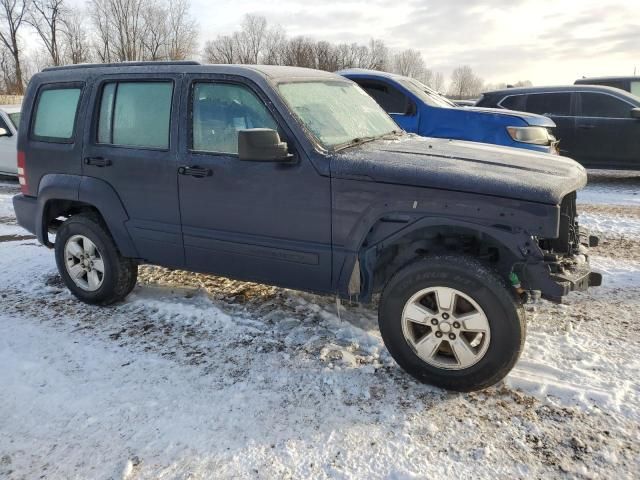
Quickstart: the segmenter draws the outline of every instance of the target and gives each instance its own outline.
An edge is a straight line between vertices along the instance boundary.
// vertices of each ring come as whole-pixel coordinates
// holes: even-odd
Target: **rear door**
[[[414,102],[405,92],[388,82],[379,80],[361,79],[352,79],[372,97],[394,120],[401,128],[408,132],[415,133],[419,133],[419,121],[418,110]]]
[[[141,257],[149,262],[169,266],[183,266],[184,256],[180,227],[177,181],[177,153],[178,135],[176,119],[178,115],[179,99],[178,91],[182,81],[180,75],[164,74],[131,75],[106,75],[98,78],[94,84],[91,103],[93,107],[90,137],[85,143],[82,170],[84,175],[102,179],[113,188],[121,200],[129,217],[126,227]]]
[[[185,132],[180,149],[180,172],[178,176],[183,233],[187,267],[191,270],[213,273],[246,280],[252,280],[305,290],[328,292],[331,284],[331,215],[330,178],[319,174],[265,94],[245,78],[202,74],[190,76],[188,85],[183,94],[183,103],[188,111],[181,118],[181,131]],[[238,131],[250,128],[269,128],[279,131],[281,139],[287,143],[293,158],[291,162],[240,161],[238,157]]]
[[[558,147],[561,155],[574,158],[577,152],[576,125],[574,114],[575,104],[575,99],[573,94],[569,92],[546,92],[542,93],[530,93],[526,95],[525,106],[524,110],[528,112],[544,115],[550,118],[557,124],[554,133],[559,142]]]
[[[640,120],[631,117],[631,111],[635,106],[608,93],[594,92],[581,92],[579,95],[577,123],[577,159],[587,167],[598,168],[640,168]]]

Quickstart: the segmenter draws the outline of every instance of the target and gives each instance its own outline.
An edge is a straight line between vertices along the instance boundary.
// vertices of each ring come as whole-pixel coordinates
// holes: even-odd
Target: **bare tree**
[[[432,82],[429,86],[434,90],[438,92],[443,93],[445,90],[445,82],[444,75],[440,72],[435,72]]]
[[[274,28],[268,28],[265,37],[261,60],[263,64],[274,65],[281,64],[284,53],[286,49],[286,42],[287,44],[286,36],[283,30],[279,25]]]
[[[29,23],[34,28],[41,40],[51,59],[51,63],[56,66],[61,64],[62,57],[59,39],[60,39],[60,31],[63,24],[63,18],[66,13],[66,8],[63,0],[31,0],[31,8],[28,16],[25,21]]]
[[[154,61],[161,60],[165,57],[168,44],[169,35],[166,9],[157,1],[150,2],[144,10],[142,14],[145,26],[144,33],[141,39],[142,45],[144,52],[144,59]]]
[[[203,55],[207,63],[220,64],[229,64],[236,63],[237,59],[237,50],[236,48],[237,42],[233,35],[224,35],[222,36],[218,36],[215,40],[207,41],[204,50]]]
[[[236,37],[239,63],[246,64],[257,64],[266,39],[267,27],[266,17],[246,14],[242,23],[241,30]]]
[[[77,64],[89,62],[91,58],[87,29],[83,13],[76,11],[65,16],[63,20],[63,27],[62,32],[64,40],[64,59],[65,63]]]
[[[406,76],[417,78],[424,73],[425,67],[424,61],[420,52],[413,49],[408,49],[395,54],[393,60],[393,69],[395,73]]]
[[[166,28],[168,32],[168,37],[166,58],[172,60],[182,60],[186,59],[195,52],[197,46],[198,30],[196,22],[189,12],[189,0],[168,0],[168,11]]]
[[[20,60],[20,54],[21,52],[18,39],[18,33],[28,11],[28,0],[0,0],[0,40],[11,56],[13,61],[11,72],[8,70],[3,72],[6,81],[5,85],[9,93],[23,94],[24,90],[23,78]],[[9,76],[13,76],[13,81]]]
[[[386,46],[382,40],[371,39],[369,43],[369,57],[368,64],[366,68],[377,70],[385,70],[389,68],[389,50]]]
[[[449,91],[449,95],[455,98],[461,99],[468,98],[474,98],[480,94],[484,83],[480,77],[476,76],[470,66],[466,65],[457,68],[453,71]]]

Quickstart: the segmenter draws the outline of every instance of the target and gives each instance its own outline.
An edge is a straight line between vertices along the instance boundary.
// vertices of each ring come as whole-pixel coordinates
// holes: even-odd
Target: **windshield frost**
[[[352,83],[340,81],[311,81],[279,84],[279,92],[290,107],[325,148],[332,148],[353,143],[366,138],[383,136],[398,130],[397,126],[381,107],[359,87]]]

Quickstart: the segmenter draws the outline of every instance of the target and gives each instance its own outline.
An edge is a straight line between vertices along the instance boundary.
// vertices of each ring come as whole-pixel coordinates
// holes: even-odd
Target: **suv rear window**
[[[156,82],[116,82],[106,83],[103,88],[98,121],[98,132],[97,139],[98,143],[132,147],[163,149],[169,149],[169,134],[173,83],[169,81],[158,81]]]
[[[72,88],[68,87],[62,88],[47,88],[40,93],[37,104],[33,129],[32,133],[34,138],[40,141],[61,142],[69,142],[73,137],[76,115],[81,92],[81,88],[76,87]]]

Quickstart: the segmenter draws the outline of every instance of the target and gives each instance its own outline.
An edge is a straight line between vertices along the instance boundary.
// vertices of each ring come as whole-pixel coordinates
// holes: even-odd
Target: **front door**
[[[90,105],[94,108],[91,136],[85,143],[83,158],[83,175],[102,179],[112,187],[120,198],[129,217],[126,226],[141,258],[152,263],[170,266],[181,266],[185,263],[181,235],[176,174],[177,170],[176,160],[178,139],[176,121],[178,116],[179,98],[180,75],[164,75],[124,76],[105,75],[95,82]]]
[[[242,80],[219,79],[215,76],[193,76],[183,98],[183,105],[188,105],[188,114],[183,117],[183,131],[187,133],[180,147],[180,167],[178,179],[186,264],[189,269],[319,292],[329,291],[331,279],[331,223],[330,179],[319,174],[297,144],[279,115],[266,104],[262,93]],[[238,157],[238,131],[251,128],[269,128],[278,130],[283,141],[287,142],[294,159],[287,163],[252,161],[241,161]]]
[[[578,152],[575,158],[588,167],[608,169],[623,168],[640,169],[640,120],[631,117],[631,111],[634,106],[618,98],[608,94],[592,92],[584,92],[579,94],[580,99],[576,121],[577,125],[576,131]]]

